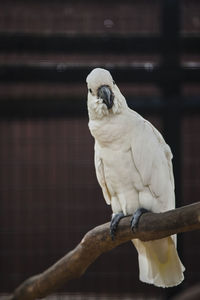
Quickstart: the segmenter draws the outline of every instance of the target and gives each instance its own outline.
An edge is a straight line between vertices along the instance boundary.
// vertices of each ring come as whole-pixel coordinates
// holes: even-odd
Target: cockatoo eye
[[[90,89],[89,90],[89,91],[92,95],[92,90]]]

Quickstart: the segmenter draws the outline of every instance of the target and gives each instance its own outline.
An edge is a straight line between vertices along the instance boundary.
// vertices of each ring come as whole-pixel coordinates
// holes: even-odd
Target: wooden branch
[[[32,277],[23,282],[14,292],[9,298],[9,300],[31,300],[44,297],[72,279],[80,277],[86,270],[101,254],[110,250],[125,242],[135,238],[138,238],[144,241],[159,239],[177,233],[200,229],[200,202],[190,205],[166,212],[157,214],[153,213],[147,213],[141,216],[137,230],[133,233],[130,228],[130,221],[131,217],[127,217],[121,220],[118,228],[116,237],[114,241],[111,240],[109,229],[110,223],[103,224],[89,231],[75,249],[67,254],[52,266],[42,273]]]

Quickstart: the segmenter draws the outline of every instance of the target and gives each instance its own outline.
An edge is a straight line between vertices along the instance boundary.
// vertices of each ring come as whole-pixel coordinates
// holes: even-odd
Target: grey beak
[[[98,89],[98,97],[102,99],[105,104],[106,104],[108,109],[111,109],[113,105],[114,97],[114,96],[109,86],[104,85],[102,86]]]

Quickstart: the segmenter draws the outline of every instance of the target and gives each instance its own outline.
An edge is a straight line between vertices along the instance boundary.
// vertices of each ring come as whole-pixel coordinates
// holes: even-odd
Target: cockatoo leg
[[[124,212],[119,212],[121,213],[113,213],[112,215],[110,227],[110,232],[112,240],[114,240],[117,228],[119,223],[121,219],[125,217],[126,216],[122,213]]]
[[[133,215],[131,219],[131,229],[134,230],[134,228],[137,228],[139,220],[142,214],[149,212],[147,209],[143,208],[138,208],[140,209],[137,209],[135,213]]]

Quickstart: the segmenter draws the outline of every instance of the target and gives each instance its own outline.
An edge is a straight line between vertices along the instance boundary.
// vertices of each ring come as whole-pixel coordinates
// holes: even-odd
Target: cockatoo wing
[[[108,189],[107,186],[105,178],[103,162],[101,158],[100,159],[98,143],[95,140],[95,154],[94,159],[95,163],[95,167],[97,179],[101,187],[103,192],[104,198],[107,204],[110,205],[111,203],[111,197]]]
[[[151,209],[155,212],[160,212],[174,208],[175,204],[174,189],[174,182],[172,166],[172,154],[170,148],[165,142],[161,134],[147,121],[141,118],[137,127],[137,133],[134,135],[131,146],[132,153],[135,165],[139,173],[144,186],[148,186],[152,195],[156,200],[153,208]],[[147,242],[143,242],[137,239],[132,241],[136,248],[138,253],[139,265],[140,280],[144,282],[151,283],[160,287],[168,287],[175,286],[181,283],[184,278],[184,268],[178,256],[176,249],[176,235],[159,240]]]
[[[139,172],[142,182],[144,186],[148,186],[151,193],[154,197],[159,199],[159,204],[156,205],[155,212],[168,210],[173,209],[175,205],[174,192],[174,182],[172,166],[171,160],[173,156],[169,147],[165,142],[161,134],[154,128],[152,124],[145,120],[146,119],[141,118],[138,124],[136,133],[133,136],[131,143],[131,147],[134,163],[138,172]]]

